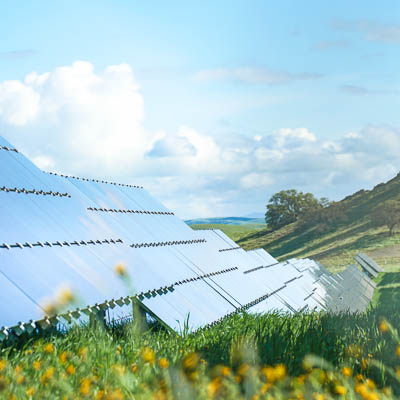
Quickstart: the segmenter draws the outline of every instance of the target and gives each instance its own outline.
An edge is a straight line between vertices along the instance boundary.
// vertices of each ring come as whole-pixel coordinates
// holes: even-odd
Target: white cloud
[[[126,65],[108,67],[103,73],[96,74],[92,64],[85,62],[76,62],[71,66],[61,67],[52,72],[39,75],[35,72],[27,75],[24,82],[14,81],[5,81],[0,86],[0,117],[10,126],[14,143],[33,157],[51,156],[56,162],[55,168],[68,168],[71,172],[82,171],[91,174],[101,165],[110,172],[118,173],[132,164],[132,161],[151,145],[152,135],[145,133],[142,125],[143,117],[143,99],[130,67]]]
[[[51,157],[43,156],[37,156],[32,159],[33,163],[38,167],[46,171],[52,170],[55,166],[55,162]]]
[[[244,188],[249,189],[259,189],[268,186],[270,186],[275,181],[268,174],[252,173],[251,173],[244,176],[240,179],[241,186]]]
[[[265,135],[249,136],[233,134],[214,136],[183,125],[177,132],[150,132],[144,128],[144,101],[130,65],[111,66],[98,73],[89,62],[77,62],[70,66],[61,67],[44,74],[31,73],[22,81],[7,81],[0,83],[0,123],[4,128],[6,139],[29,156],[41,168],[84,176],[102,178],[143,185],[183,217],[242,215],[257,211],[262,212],[270,195],[281,189],[294,188],[337,199],[363,187],[368,188],[383,180],[391,178],[400,167],[400,131],[394,127],[369,125],[357,132],[344,132],[342,136],[325,140],[305,127],[283,127]]]
[[[307,142],[316,142],[317,140],[316,136],[305,128],[298,128],[294,129],[288,128],[283,128],[277,131],[277,141],[278,147],[282,147],[290,145],[291,146],[299,146]]]
[[[196,154],[196,148],[190,143],[186,137],[170,135],[165,135],[164,133],[163,137],[158,140],[154,143],[153,148],[146,154],[150,157],[179,157],[192,156]]]
[[[36,118],[39,111],[40,101],[40,94],[35,91],[29,86],[17,81],[6,81],[0,84],[0,115],[8,124],[16,126],[21,126],[25,125]]]

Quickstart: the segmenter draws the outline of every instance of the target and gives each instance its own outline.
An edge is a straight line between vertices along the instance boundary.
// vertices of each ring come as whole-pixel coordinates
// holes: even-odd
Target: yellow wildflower
[[[22,375],[20,375],[16,380],[17,384],[21,384],[25,381],[25,377]]]
[[[36,390],[32,387],[29,388],[25,391],[27,392],[25,392],[28,397],[32,397],[34,395],[35,391]]]
[[[285,365],[281,364],[279,364],[274,368],[275,380],[279,380],[283,379],[286,375],[286,369]]]
[[[199,373],[196,371],[192,371],[190,372],[189,372],[187,376],[189,380],[193,382],[197,381],[199,377]]]
[[[261,394],[265,394],[272,386],[273,385],[269,383],[265,383],[261,388]]]
[[[116,265],[115,269],[114,269],[116,274],[122,277],[126,277],[127,275],[126,267],[122,264],[120,263]]]
[[[44,351],[48,354],[50,354],[54,352],[54,345],[50,343],[46,344],[44,347]]]
[[[14,370],[17,375],[21,373],[23,369],[24,368],[20,365],[17,365]]]
[[[367,400],[380,400],[380,395],[379,397],[378,393],[374,392],[369,392],[366,397]]]
[[[350,377],[352,375],[352,371],[350,367],[343,367],[341,370],[342,374],[347,377]]]
[[[82,359],[86,358],[87,353],[88,349],[85,347],[80,349],[79,348],[78,354]]]
[[[85,396],[89,394],[90,391],[90,387],[91,383],[90,379],[85,378],[81,381],[80,388],[80,394]]]
[[[208,393],[210,397],[214,397],[214,396],[221,386],[221,378],[219,377],[217,377],[209,383],[207,389],[208,389]]]
[[[279,380],[283,379],[286,375],[286,368],[283,364],[279,364],[275,367],[265,367],[261,369],[261,371],[264,375],[267,382],[271,382],[272,383]]]
[[[379,329],[381,333],[384,333],[388,331],[389,330],[389,326],[386,320],[384,318],[379,324]]]
[[[107,395],[106,399],[109,400],[121,400],[125,397],[124,396],[121,390],[121,389],[115,389],[117,390],[110,391]]]
[[[45,315],[51,316],[57,314],[58,310],[59,311],[57,306],[55,303],[51,302],[48,302],[41,305],[42,309],[43,308]]]
[[[6,365],[6,361],[4,359],[0,359],[0,371],[3,371],[5,369]]]
[[[52,366],[45,371],[40,380],[41,380],[41,383],[44,384],[50,381],[53,376],[54,372],[54,368]]]
[[[365,397],[368,393],[368,389],[366,385],[362,383],[360,383],[355,386],[355,392],[359,394],[363,397],[365,398]]]
[[[136,373],[137,373],[139,369],[137,364],[136,363],[132,363],[130,367],[131,371],[131,372]]]
[[[312,399],[315,400],[325,400],[325,398],[324,394],[320,393],[317,393],[315,391],[312,395]]]
[[[61,288],[57,296],[57,299],[60,305],[63,306],[67,305],[74,301],[74,296],[70,288]]]
[[[34,361],[33,364],[34,371],[35,369],[36,371],[40,369],[41,365],[40,361]]]
[[[221,370],[220,371],[221,375],[226,377],[229,376],[230,372],[230,368],[227,366],[222,366]]]
[[[399,358],[400,356],[400,345],[398,345],[396,349],[396,354]]]
[[[76,371],[75,367],[71,364],[66,368],[66,373],[69,375],[74,375]]]
[[[145,363],[154,364],[155,362],[155,355],[154,351],[150,348],[149,347],[145,347],[142,351],[142,358]]]
[[[167,359],[165,358],[161,358],[158,363],[160,368],[165,369],[167,369],[169,367],[169,363]]]
[[[105,391],[104,390],[100,390],[96,392],[95,399],[97,400],[101,400],[103,399],[105,395]]]
[[[182,364],[184,369],[189,371],[192,370],[196,369],[200,359],[199,355],[196,353],[190,353],[183,359]]]
[[[373,380],[369,379],[366,379],[365,384],[369,387],[367,388],[374,389],[375,389],[376,386]]]
[[[67,361],[68,355],[66,351],[62,352],[59,356],[59,361],[64,364]]]
[[[249,369],[249,366],[246,364],[241,364],[238,369],[238,375],[241,376],[245,376],[247,373]]]
[[[360,382],[360,381],[364,380],[364,376],[361,374],[357,374],[355,377],[356,381]]]
[[[335,393],[339,395],[345,395],[347,391],[347,389],[342,385],[336,385],[335,388]]]
[[[274,380],[274,368],[267,366],[268,367],[263,367],[261,370],[262,374],[264,375],[267,382],[273,382]]]

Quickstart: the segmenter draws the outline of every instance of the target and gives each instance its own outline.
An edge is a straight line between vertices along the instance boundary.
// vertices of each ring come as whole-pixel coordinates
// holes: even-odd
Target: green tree
[[[371,220],[373,224],[377,226],[381,226],[386,225],[389,229],[389,235],[392,236],[395,226],[400,224],[400,200],[389,200],[376,207],[371,215]]]
[[[275,194],[270,198],[265,216],[266,222],[271,229],[276,229],[296,221],[300,216],[322,207],[321,202],[310,193],[297,192],[295,189],[281,191]]]
[[[328,231],[332,229],[338,225],[347,221],[347,217],[345,213],[344,205],[339,202],[330,202],[325,198],[321,198],[320,203],[321,207],[315,209],[309,210],[301,216],[301,228],[307,229],[313,227],[319,232],[323,233]]]

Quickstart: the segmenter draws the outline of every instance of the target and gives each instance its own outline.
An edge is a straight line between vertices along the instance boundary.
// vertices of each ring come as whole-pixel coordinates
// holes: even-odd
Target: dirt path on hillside
[[[391,246],[390,246],[372,251],[365,252],[367,253],[367,254],[373,258],[379,259],[386,258],[400,258],[400,245],[393,245]]]

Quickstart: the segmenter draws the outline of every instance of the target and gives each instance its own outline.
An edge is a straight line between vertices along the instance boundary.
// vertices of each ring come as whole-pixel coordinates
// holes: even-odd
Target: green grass
[[[209,399],[215,397],[232,399],[295,398],[300,394],[311,399],[317,393],[325,393],[326,398],[338,398],[335,392],[346,389],[348,398],[360,398],[353,394],[358,385],[370,386],[369,392],[378,393],[365,378],[373,380],[379,387],[390,386],[396,394],[399,389],[399,382],[394,371],[400,360],[396,353],[399,339],[395,330],[382,333],[379,329],[381,317],[385,315],[395,329],[400,327],[400,307],[387,307],[383,309],[372,309],[361,315],[300,314],[292,316],[279,314],[255,315],[240,314],[227,319],[219,325],[181,336],[163,331],[138,332],[132,324],[125,324],[108,331],[85,328],[75,328],[66,335],[38,338],[3,347],[0,353],[0,398],[8,399],[13,394],[19,399],[29,398],[27,393],[38,399],[71,399],[84,398],[117,399],[127,398],[132,399]],[[353,375],[362,374],[361,383],[340,373],[342,367],[350,368]]]

